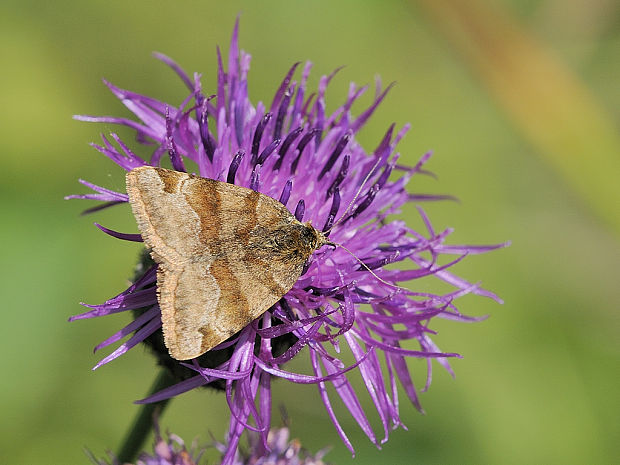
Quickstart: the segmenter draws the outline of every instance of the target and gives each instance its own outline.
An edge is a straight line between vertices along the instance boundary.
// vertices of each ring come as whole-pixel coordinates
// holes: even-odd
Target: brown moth
[[[305,262],[314,251],[331,242],[309,223],[301,223],[278,201],[250,189],[181,172],[143,165],[127,173],[126,182],[130,203],[145,245],[158,265],[157,292],[161,313],[164,340],[171,356],[180,361],[200,356],[237,332],[261,315],[290,290],[301,274]]]

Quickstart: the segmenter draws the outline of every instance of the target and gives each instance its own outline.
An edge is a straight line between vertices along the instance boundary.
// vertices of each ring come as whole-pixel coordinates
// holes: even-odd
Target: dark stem
[[[155,417],[160,415],[167,405],[170,399],[158,402],[140,405],[140,410],[127,434],[123,443],[119,450],[117,457],[119,463],[133,463],[142,449],[146,438],[153,429],[154,421]],[[153,394],[173,384],[175,381],[168,369],[162,368],[150,390],[149,395]]]

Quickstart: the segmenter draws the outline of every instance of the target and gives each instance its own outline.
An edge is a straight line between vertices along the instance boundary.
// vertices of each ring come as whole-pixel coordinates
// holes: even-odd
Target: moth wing
[[[165,265],[160,265],[157,280],[165,343],[172,357],[178,360],[186,360],[200,356],[238,332],[274,305],[293,285],[299,276],[303,265],[289,270],[286,274],[278,274],[260,265],[256,266],[238,261],[232,265],[228,260],[219,259],[213,261],[207,268],[200,262],[187,262],[181,267],[172,270]],[[251,259],[246,255],[245,260]]]
[[[266,242],[270,240],[270,231],[282,227],[287,227],[294,218],[283,206],[267,196],[251,191],[252,208],[257,214],[248,219],[247,212],[240,214],[241,208],[234,205],[239,199],[234,196],[222,196],[220,200],[220,216],[228,220],[222,220],[220,227],[221,240],[212,245],[215,254],[208,263],[203,261],[188,261],[173,269],[166,266],[159,266],[158,282],[164,339],[172,357],[179,360],[190,359],[201,355],[235,334],[261,315],[279,300],[294,285],[301,273],[306,257],[284,262],[269,252]]]
[[[145,243],[152,251],[153,257],[159,264],[157,284],[165,343],[172,357],[179,360],[191,359],[203,354],[240,330],[275,304],[293,285],[300,276],[306,257],[283,261],[269,252],[270,233],[277,229],[290,227],[291,223],[299,224],[283,205],[267,196],[245,188],[159,168],[140,167],[127,174],[127,189],[132,207]]]
[[[165,344],[171,356],[178,360],[187,360],[198,356],[205,352],[202,348],[204,339],[214,337],[208,333],[209,329],[217,327],[215,310],[219,299],[219,288],[214,278],[198,263],[188,263],[176,269],[172,269],[162,263],[158,269],[157,276],[158,298],[161,311],[162,326]]]
[[[208,259],[208,250],[203,223],[211,223],[211,230],[215,229],[217,204],[212,193],[216,189],[217,181],[195,177],[185,173],[147,166],[134,169],[126,174],[126,185],[130,203],[145,245],[149,248],[155,261],[159,263],[177,263],[200,256]],[[198,189],[208,194],[198,198],[192,193]],[[202,219],[208,217],[208,222]]]

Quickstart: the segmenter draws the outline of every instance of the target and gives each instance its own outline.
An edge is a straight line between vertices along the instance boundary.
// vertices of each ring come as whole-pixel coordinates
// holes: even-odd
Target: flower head
[[[270,429],[267,438],[267,450],[258,433],[248,434],[248,446],[242,451],[237,451],[230,465],[325,465],[322,459],[327,452],[326,448],[313,455],[303,448],[298,440],[290,438],[290,430],[286,427]],[[142,452],[135,463],[137,465],[197,465],[206,449],[204,448],[198,449],[195,445],[188,449],[183,439],[169,432],[164,438],[155,422],[156,428],[152,453]],[[91,461],[97,465],[121,465],[118,459],[112,456],[107,459],[96,459],[89,450],[88,453]],[[226,444],[215,442],[213,447],[225,455],[229,448]]]
[[[401,385],[412,404],[422,410],[406,359],[421,358],[427,360],[427,388],[430,383],[432,358],[450,371],[448,359],[459,354],[442,352],[432,341],[431,321],[436,317],[460,321],[476,320],[459,313],[453,301],[468,292],[499,300],[495,295],[452,274],[448,269],[466,256],[505,246],[457,246],[444,243],[451,230],[436,231],[420,206],[418,210],[427,231],[415,231],[400,220],[390,220],[407,203],[442,199],[446,196],[408,194],[406,187],[413,177],[425,173],[423,166],[431,155],[426,153],[414,167],[399,165],[396,147],[409,128],[390,126],[374,150],[366,152],[355,138],[389,91],[378,82],[372,104],[355,117],[350,108],[367,89],[351,84],[345,102],[331,114],[326,111],[325,92],[336,71],[321,78],[316,92],[308,92],[307,82],[312,64],[305,63],[298,81],[294,80],[299,63],[293,65],[280,84],[270,104],[252,104],[248,97],[249,55],[238,48],[238,26],[234,28],[226,71],[218,48],[218,78],[214,96],[203,92],[199,75],[189,76],[169,58],[159,54],[155,56],[173,68],[190,91],[178,107],[105,83],[139,120],[111,117],[77,117],[82,120],[117,124],[136,130],[137,142],[154,147],[149,161],[142,160],[115,134],[94,147],[127,171],[145,164],[157,166],[168,156],[175,171],[197,172],[200,176],[248,187],[279,200],[301,221],[309,221],[339,247],[323,247],[312,255],[294,287],[263,315],[227,341],[191,363],[179,363],[168,356],[161,341],[161,322],[155,286],[157,265],[146,257],[132,285],[115,297],[71,319],[91,318],[131,310],[135,320],[97,346],[96,350],[131,336],[96,366],[110,362],[144,340],[159,352],[160,361],[183,381],[141,401],[150,402],[168,398],[202,385],[217,385],[225,390],[231,416],[224,464],[233,463],[239,438],[245,429],[256,431],[267,449],[270,420],[272,378],[282,378],[294,383],[314,384],[341,439],[352,452],[353,447],[335,415],[327,389],[329,384],[371,441],[378,445],[387,439],[389,430],[400,426],[397,384]],[[383,427],[383,438],[378,439],[349,379],[350,370],[361,372],[365,390],[372,400]],[[451,284],[455,290],[442,295],[403,289],[400,285],[429,275]],[[69,197],[104,201],[100,208],[127,202],[128,196],[81,180],[96,193]],[[308,354],[312,372],[306,375],[285,370],[284,364],[300,354]],[[97,225],[104,232],[121,239],[141,242],[141,235],[120,233]],[[353,357],[349,366],[342,359]],[[388,266],[400,262],[399,269]]]
[[[142,453],[136,463],[136,465],[197,465],[201,454],[188,449],[181,438],[173,434],[169,434],[166,440],[158,432],[155,443],[153,447],[153,454]]]
[[[326,465],[322,460],[328,449],[322,450],[315,454],[310,453],[302,447],[300,442],[296,439],[290,440],[290,430],[286,427],[270,429],[267,438],[267,449],[266,449],[259,434],[253,432],[248,435],[249,448],[243,452],[237,452],[231,465]],[[224,444],[216,444],[216,447],[226,456],[229,447]]]
[[[198,465],[205,449],[198,450],[195,445],[188,449],[182,438],[175,434],[169,433],[164,437],[161,433],[157,422],[155,422],[155,440],[152,453],[142,452],[134,465]],[[109,459],[96,459],[89,450],[88,454],[92,461],[97,465],[128,465],[120,461],[109,452]]]

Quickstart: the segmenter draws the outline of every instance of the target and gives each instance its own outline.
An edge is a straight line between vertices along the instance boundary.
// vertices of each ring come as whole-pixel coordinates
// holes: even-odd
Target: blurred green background
[[[425,417],[403,400],[401,411],[409,431],[396,430],[380,452],[374,448],[344,411],[340,417],[357,450],[356,464],[606,464],[620,461],[619,336],[620,197],[619,192],[620,51],[619,4],[613,0],[391,1],[111,1],[101,2],[4,0],[0,6],[2,134],[1,237],[2,355],[0,464],[87,464],[84,446],[99,456],[118,445],[138,408],[131,403],[145,394],[154,377],[154,361],[140,348],[93,373],[89,370],[99,358],[90,348],[124,325],[127,315],[67,324],[68,316],[83,311],[77,302],[99,303],[123,289],[136,260],[137,246],[107,237],[91,225],[95,220],[117,230],[133,232],[136,227],[126,206],[80,218],[79,212],[93,203],[61,200],[65,194],[87,192],[76,182],[79,177],[118,190],[124,189],[122,171],[86,144],[116,128],[72,121],[72,114],[129,115],[101,83],[102,76],[122,87],[179,104],[186,90],[172,72],[149,55],[156,50],[175,58],[188,72],[202,71],[205,90],[214,89],[217,43],[226,51],[235,16],[241,12],[240,46],[253,55],[249,91],[254,102],[269,99],[292,62],[309,59],[315,63],[312,84],[339,65],[347,65],[333,83],[327,99],[332,109],[344,99],[349,82],[372,83],[376,73],[397,84],[360,138],[372,150],[389,124],[412,122],[412,130],[399,146],[403,160],[411,164],[430,148],[436,153],[427,166],[440,177],[414,181],[410,191],[455,194],[461,201],[423,205],[438,228],[456,227],[450,242],[484,244],[512,240],[512,247],[459,263],[457,273],[498,293],[507,303],[501,306],[482,298],[468,297],[459,302],[462,312],[492,317],[481,324],[433,323],[440,348],[465,356],[454,362],[455,381],[436,366],[431,391],[422,395]],[[292,421],[292,434],[313,451],[333,444],[327,459],[336,464],[354,462],[332,429],[314,388],[275,383],[273,405],[285,404]],[[210,433],[223,438],[228,411],[222,397],[208,392],[193,392],[176,399],[161,420],[162,428],[206,444]],[[424,364],[412,363],[420,379]]]

